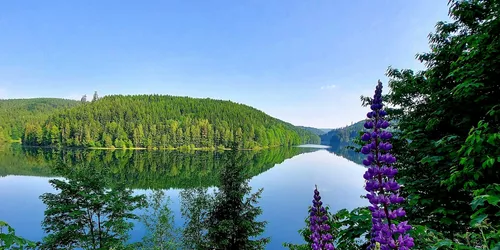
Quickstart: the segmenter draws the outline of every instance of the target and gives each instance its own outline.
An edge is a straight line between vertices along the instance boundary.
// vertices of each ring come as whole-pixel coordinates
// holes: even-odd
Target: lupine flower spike
[[[322,205],[321,197],[316,185],[314,192],[313,207],[312,205],[310,216],[310,229],[312,233],[310,237],[313,242],[311,245],[311,249],[316,250],[334,250],[333,238],[330,232],[331,227],[327,224],[328,218],[326,210]]]
[[[403,208],[396,206],[404,201],[404,198],[399,196],[399,190],[400,186],[394,178],[398,171],[391,165],[396,162],[396,158],[391,154],[392,145],[388,142],[392,135],[390,132],[384,130],[389,127],[390,123],[383,118],[388,114],[383,108],[382,97],[382,84],[379,79],[375,92],[371,106],[371,111],[366,114],[368,118],[364,126],[368,131],[362,135],[361,139],[367,143],[360,151],[368,157],[363,162],[364,165],[369,167],[363,177],[367,180],[365,188],[368,192],[367,197],[372,206],[369,206],[372,216],[371,244],[367,249],[374,249],[379,246],[381,250],[397,249],[402,250],[407,250],[414,246],[413,239],[407,233],[412,228],[407,221],[400,221],[406,214]]]

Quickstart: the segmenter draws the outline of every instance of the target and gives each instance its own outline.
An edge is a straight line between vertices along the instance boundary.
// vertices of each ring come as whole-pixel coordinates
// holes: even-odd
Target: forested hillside
[[[325,145],[329,145],[333,147],[337,147],[341,146],[341,147],[349,145],[355,145],[354,140],[359,139],[360,131],[364,130],[364,125],[365,121],[363,120],[344,127],[340,128],[333,129],[327,133],[320,135],[321,140],[321,144]],[[398,120],[393,120],[395,121],[391,121],[391,124],[396,125]],[[394,129],[388,128],[388,131],[394,132]]]
[[[353,139],[359,137],[359,131],[363,130],[364,121],[360,121],[350,125],[340,128],[333,129],[327,133],[321,135],[321,144],[334,146],[339,145],[346,145],[352,143]]]
[[[52,114],[58,110],[78,105],[80,102],[72,100],[53,98],[35,98],[31,99],[18,99],[0,100],[0,142],[12,140],[18,140],[22,138],[25,124],[30,123],[42,123]]]
[[[295,145],[303,143],[319,143],[319,137],[312,133],[272,117],[263,112],[248,106],[227,101],[157,95],[138,95],[128,96],[116,95],[105,97],[94,102],[87,102],[77,107],[63,110],[51,116],[44,122],[35,121],[26,125],[22,143],[27,145],[44,146],[62,146],[105,147],[129,148],[134,147],[143,148],[194,147],[199,148],[228,147],[234,142],[238,142],[244,148],[266,147],[284,145]]]
[[[306,130],[311,132],[312,133],[317,135],[320,136],[323,134],[327,133],[321,129],[311,127],[299,126],[298,127]]]

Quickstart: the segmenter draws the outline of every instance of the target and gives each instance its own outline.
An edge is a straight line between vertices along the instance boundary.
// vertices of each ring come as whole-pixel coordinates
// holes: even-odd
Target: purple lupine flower
[[[365,190],[369,192],[366,196],[372,206],[368,207],[372,215],[371,245],[367,249],[374,249],[377,242],[380,244],[380,250],[392,249],[407,250],[414,246],[413,239],[407,233],[412,228],[407,221],[398,222],[406,213],[404,209],[396,206],[404,201],[404,198],[399,195],[400,186],[394,178],[398,170],[391,166],[397,159],[390,153],[392,146],[388,140],[393,137],[391,133],[383,130],[389,127],[390,123],[383,118],[388,114],[383,110],[382,95],[382,84],[379,79],[375,92],[371,106],[371,111],[367,115],[368,119],[363,127],[372,130],[361,135],[361,140],[367,143],[360,151],[368,156],[363,162],[364,165],[369,167],[363,176],[366,181]]]
[[[331,229],[329,224],[327,224],[328,218],[326,210],[322,205],[321,197],[316,185],[314,192],[313,206],[311,207],[310,216],[310,229],[312,233],[310,237],[313,242],[311,245],[311,249],[316,250],[334,250],[333,238],[330,232]]]

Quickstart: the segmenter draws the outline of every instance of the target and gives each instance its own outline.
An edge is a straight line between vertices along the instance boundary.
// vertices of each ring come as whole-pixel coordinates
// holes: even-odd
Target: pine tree
[[[92,102],[94,102],[98,100],[99,99],[97,91],[95,91],[93,97]]]
[[[262,209],[256,205],[264,189],[260,189],[255,193],[251,194],[251,188],[248,183],[247,176],[245,175],[244,167],[240,162],[237,149],[240,145],[234,144],[230,153],[229,164],[225,164],[220,175],[220,183],[219,190],[216,194],[214,204],[208,215],[207,222],[208,234],[207,232],[208,247],[211,249],[223,249],[227,250],[236,249],[265,249],[265,245],[271,240],[268,238],[256,238],[264,232],[266,221],[256,221],[257,217],[262,213]],[[249,197],[245,198],[246,195],[250,195]]]

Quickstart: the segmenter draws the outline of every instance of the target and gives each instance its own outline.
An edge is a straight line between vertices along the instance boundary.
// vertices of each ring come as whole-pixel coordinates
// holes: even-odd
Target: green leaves
[[[10,225],[3,221],[0,221],[0,249],[33,249],[36,247],[36,243],[15,235],[15,231]]]
[[[489,157],[491,156],[486,156],[486,160],[482,163],[482,167],[485,168],[490,168],[494,166],[495,162],[495,158]]]
[[[334,237],[337,239],[338,249],[365,249],[368,243],[366,238],[370,232],[371,228],[371,214],[367,207],[360,207],[362,208],[357,208],[351,211],[344,209],[340,210],[332,215],[333,222]]]
[[[479,82],[476,82],[470,78],[462,83],[458,84],[456,87],[451,90],[451,92],[454,96],[462,98],[466,98],[469,96],[473,95],[476,90],[477,89],[484,86],[484,84]]]
[[[55,194],[45,193],[40,197],[47,207],[42,225],[47,235],[44,239],[43,248],[74,248],[95,249],[124,248],[129,237],[128,232],[133,225],[130,221],[138,218],[132,211],[144,205],[144,196],[132,196],[132,191],[119,184],[110,187],[100,171],[106,171],[106,169],[86,168],[88,169],[74,169],[66,175],[67,180],[54,179],[49,181],[59,193]]]
[[[336,241],[335,246],[337,250],[347,250],[366,249],[369,243],[365,237],[370,233],[371,226],[371,215],[369,210],[365,207],[357,208],[351,211],[343,208],[335,213],[330,213],[330,207],[326,206],[325,208],[329,217],[327,222],[330,226],[332,231],[332,235]],[[284,243],[283,246],[289,249],[294,250],[311,249],[310,246],[312,242],[309,237],[311,234],[309,217],[305,217],[305,227],[299,230],[299,232],[306,244],[298,244]],[[310,212],[311,207],[309,207]]]
[[[475,213],[471,216],[471,220],[470,225],[473,227],[478,227],[481,223],[482,225],[483,221],[489,216],[487,214],[483,214],[483,213],[485,209],[481,209]]]
[[[439,22],[436,26],[436,32],[429,36],[431,51],[417,56],[427,67],[424,71],[416,73],[411,70],[400,70],[389,68],[387,74],[390,78],[389,85],[392,91],[385,99],[398,111],[391,113],[398,121],[399,135],[394,141],[394,152],[399,161],[398,165],[399,173],[404,182],[403,192],[410,198],[406,206],[407,214],[411,220],[443,232],[448,237],[454,237],[470,229],[470,222],[475,225],[489,221],[495,229],[500,223],[494,212],[496,206],[487,201],[498,204],[494,196],[479,196],[473,192],[497,183],[500,178],[500,149],[500,123],[498,97],[500,93],[499,73],[500,29],[499,13],[496,8],[500,6],[500,1],[496,0],[486,1],[482,0],[474,1],[451,0],[450,11],[452,22]],[[482,207],[487,208],[482,212],[478,212]],[[481,233],[475,228],[473,233]]]
[[[454,244],[453,243],[451,240],[447,239],[439,241],[430,248],[430,250],[435,250],[442,249],[444,247],[450,247]]]
[[[422,224],[413,230],[416,246],[420,249],[498,249],[500,240],[500,190],[499,186],[500,174],[500,108],[498,96],[500,96],[500,60],[498,56],[500,51],[500,0],[480,0],[474,1],[450,0],[450,22],[439,22],[436,26],[436,32],[429,36],[430,52],[418,55],[417,58],[426,65],[426,69],[420,72],[407,69],[402,70],[389,68],[387,72],[391,93],[384,98],[393,109],[389,112],[390,118],[398,121],[393,142],[393,152],[398,160],[396,167],[400,170],[398,174],[404,183],[402,193],[408,198],[405,209],[412,224]],[[369,98],[362,97],[363,105],[367,105]],[[344,216],[346,212],[342,211],[338,215]]]

